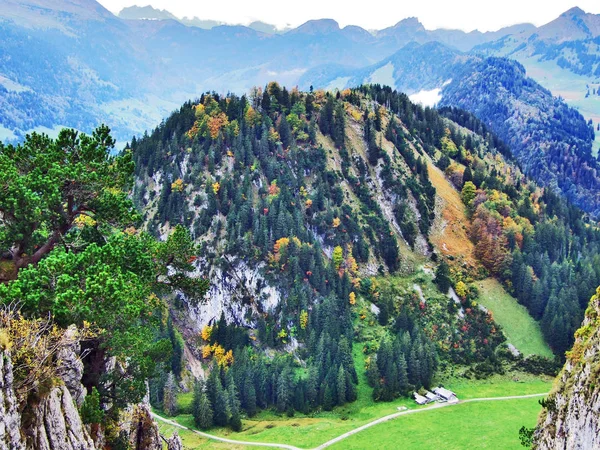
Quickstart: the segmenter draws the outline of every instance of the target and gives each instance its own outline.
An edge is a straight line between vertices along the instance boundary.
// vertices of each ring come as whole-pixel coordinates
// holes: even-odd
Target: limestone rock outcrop
[[[592,298],[581,327],[576,334],[576,340],[572,350],[567,355],[567,361],[546,401],[546,405],[539,418],[537,431],[534,436],[534,448],[538,450],[587,450],[600,449],[600,287]]]
[[[94,444],[81,420],[80,416],[74,401],[68,389],[64,384],[54,388],[35,405],[28,405],[28,415],[31,419],[25,430],[28,449],[45,450],[63,449],[68,450],[95,450]]]
[[[162,443],[157,424],[153,421],[148,404],[140,403],[142,404],[136,405],[132,413],[129,432],[130,440],[129,438],[130,447],[134,450],[162,450]]]
[[[13,375],[11,359],[9,353],[0,349],[0,450],[19,450],[26,449],[20,431],[21,416],[18,411],[17,399],[14,392],[13,383]]]
[[[83,375],[84,365],[80,358],[80,345],[77,337],[78,331],[74,324],[66,330],[64,340],[69,344],[64,346],[58,351],[57,356],[59,363],[58,370],[58,374],[65,384],[77,406],[81,407],[87,393],[86,389],[81,382]]]
[[[170,439],[167,440],[167,450],[183,450],[183,444],[181,439],[177,433],[176,430]]]

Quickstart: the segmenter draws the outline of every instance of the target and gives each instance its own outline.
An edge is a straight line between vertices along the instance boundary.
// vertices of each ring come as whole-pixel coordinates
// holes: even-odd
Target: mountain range
[[[454,30],[427,30],[415,19],[405,19],[392,27],[372,33],[355,26],[340,27],[334,20],[315,20],[280,35],[270,34],[271,25],[255,22],[252,27],[217,25],[208,30],[195,26],[196,19],[175,20],[173,14],[147,7],[125,9],[118,18],[93,0],[58,1],[54,0],[6,0],[0,6],[0,31],[4,38],[0,44],[3,56],[0,60],[1,109],[0,136],[3,140],[20,140],[27,131],[37,129],[50,130],[60,125],[71,126],[88,131],[100,121],[110,122],[120,141],[151,127],[180,103],[206,90],[241,92],[275,79],[287,85],[295,85],[303,74],[314,67],[342,61],[345,66],[364,67],[386,58],[411,41],[422,43],[435,40],[462,50],[496,39],[506,34],[529,29],[529,24],[492,33],[465,32]],[[34,104],[43,104],[44,114],[37,113],[30,107]],[[155,20],[133,20],[142,17]]]
[[[343,440],[342,448],[392,448],[405,441],[419,446],[469,448],[528,446],[534,448],[595,448],[599,445],[600,241],[600,160],[595,153],[600,93],[598,61],[599,17],[575,7],[545,26],[519,25],[489,33],[426,29],[415,17],[383,30],[342,27],[333,19],[312,20],[286,31],[260,21],[246,26],[176,16],[150,7],[129,7],[116,16],[93,0],[2,0],[0,10],[0,392],[0,449],[119,449],[176,450],[219,442],[294,448],[324,448]],[[417,427],[389,420],[416,411]],[[432,421],[420,404],[430,402],[441,419]],[[565,366],[550,393],[550,378]],[[538,427],[527,428],[540,410]]]
[[[101,122],[110,124],[121,143],[151,128],[181,103],[207,90],[242,93],[275,79],[287,87],[341,89],[364,83],[379,83],[415,95],[414,100],[466,108],[483,120],[504,139],[511,142],[524,167],[547,167],[535,171],[543,185],[552,185],[588,211],[598,212],[594,135],[591,129],[600,118],[594,103],[600,96],[586,97],[585,118],[549,93],[543,76],[539,84],[529,80],[522,68],[514,72],[530,91],[524,96],[520,85],[503,86],[506,95],[497,95],[494,101],[505,111],[517,100],[520,112],[540,118],[553,117],[570,144],[564,150],[552,145],[555,133],[546,119],[530,121],[514,120],[508,126],[506,117],[493,113],[483,99],[469,96],[471,86],[464,82],[483,72],[511,67],[488,57],[517,55],[503,50],[511,42],[526,61],[555,58],[564,80],[577,75],[577,64],[566,65],[554,49],[575,46],[598,39],[600,17],[572,8],[554,21],[537,29],[528,23],[485,33],[454,30],[426,30],[416,18],[407,18],[386,29],[371,32],[356,26],[342,27],[332,19],[312,20],[282,34],[273,34],[268,24],[255,25],[267,32],[239,25],[218,25],[206,30],[176,16],[150,7],[125,9],[118,18],[93,0],[5,0],[0,7],[1,52],[0,65],[0,139],[19,142],[29,130],[53,132],[62,125],[88,131]],[[572,154],[575,161],[585,161],[585,166],[573,171],[570,165],[555,167],[558,154]],[[530,132],[539,146],[528,146]],[[590,45],[585,52],[598,55]],[[595,61],[590,70],[598,70]]]

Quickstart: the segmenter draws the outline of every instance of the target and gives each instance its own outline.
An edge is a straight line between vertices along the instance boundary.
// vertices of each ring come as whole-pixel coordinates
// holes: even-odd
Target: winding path
[[[541,393],[537,394],[533,394],[517,396],[478,398],[464,400],[454,403],[438,403],[426,408],[408,410],[395,413],[382,417],[352,430],[326,442],[311,450],[321,450],[331,446],[351,436],[371,427],[404,415],[412,414],[430,411],[436,409],[472,402],[482,402],[521,399],[540,397],[548,395],[548,393]],[[206,438],[226,443],[240,445],[278,448],[290,450],[306,450],[291,445],[274,443],[251,442],[235,440],[230,439],[213,435],[189,428],[171,420],[162,417],[152,412],[154,418],[173,426],[193,432]]]

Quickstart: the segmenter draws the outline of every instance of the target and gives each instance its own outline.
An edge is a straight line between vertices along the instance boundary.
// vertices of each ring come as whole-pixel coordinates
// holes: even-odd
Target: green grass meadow
[[[333,450],[372,449],[395,449],[418,450],[441,449],[447,450],[486,449],[518,450],[523,448],[519,442],[518,432],[522,425],[533,427],[540,409],[537,398],[467,403],[427,412],[404,416],[378,425],[351,436],[330,447]]]
[[[526,308],[518,303],[514,298],[507,293],[498,281],[491,278],[475,283],[480,292],[480,303],[493,313],[494,320],[502,326],[509,343],[511,343],[526,356],[533,354],[552,358],[553,354],[543,337],[539,324],[530,316]]]
[[[426,449],[430,448],[455,449],[518,448],[518,430],[522,425],[533,426],[541,408],[537,397],[532,399],[496,401],[483,403],[473,402],[405,416],[375,426],[344,440],[332,448],[342,449],[349,448],[359,449],[380,448]],[[253,442],[282,443],[308,449],[314,448],[335,437],[384,416],[398,412],[398,407],[405,406],[410,409],[423,408],[418,406],[410,399],[401,399],[388,403],[373,401],[364,370],[364,357],[361,343],[356,343],[353,348],[354,358],[359,378],[357,401],[329,412],[322,412],[306,416],[301,414],[291,417],[276,414],[271,411],[263,411],[253,418],[244,419],[242,432],[236,433],[226,428],[211,429],[208,433],[232,439]],[[517,377],[496,375],[484,380],[468,380],[460,377],[447,379],[443,384],[457,393],[460,399],[465,399],[535,394],[549,392],[552,382],[530,375],[523,374]],[[246,447],[212,441],[185,430],[179,430],[186,449],[224,448],[241,449]],[[173,419],[184,426],[194,428],[191,414],[182,414]],[[179,404],[183,409],[191,403],[191,393],[179,395]],[[164,434],[170,436],[173,426],[161,424]],[[494,441],[502,444],[494,447]]]

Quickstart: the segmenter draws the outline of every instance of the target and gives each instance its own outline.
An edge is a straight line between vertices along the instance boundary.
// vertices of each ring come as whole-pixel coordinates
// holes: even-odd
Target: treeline
[[[515,297],[527,307],[533,317],[541,321],[541,328],[548,342],[555,352],[562,356],[566,350],[570,349],[574,341],[574,333],[579,327],[589,300],[600,280],[600,231],[593,225],[586,223],[582,212],[567,204],[560,197],[549,190],[545,190],[541,200],[544,207],[531,232],[524,233],[522,245],[514,247],[509,275]]]
[[[305,364],[301,364],[292,354],[278,354],[274,357],[269,357],[250,343],[247,330],[226,323],[223,317],[212,327],[205,344],[213,348],[232,349],[231,357],[214,358],[206,383],[198,382],[195,387],[192,409],[197,426],[205,429],[214,426],[230,426],[238,432],[240,413],[252,418],[259,410],[270,408],[293,417],[296,411],[306,414],[317,409],[331,410],[335,406],[356,401],[358,380],[351,351],[353,331],[349,303],[329,295],[305,317],[302,327],[306,332],[305,346],[296,350]],[[164,366],[165,374],[150,381],[151,401],[172,416],[178,412],[173,402],[177,390],[168,367]]]
[[[400,396],[408,396],[413,392],[423,387],[429,389],[438,365],[437,347],[415,326],[410,332],[401,329],[393,339],[386,336],[381,340],[377,353],[369,359],[367,373],[369,384],[374,388],[373,395],[374,400],[390,401]]]

